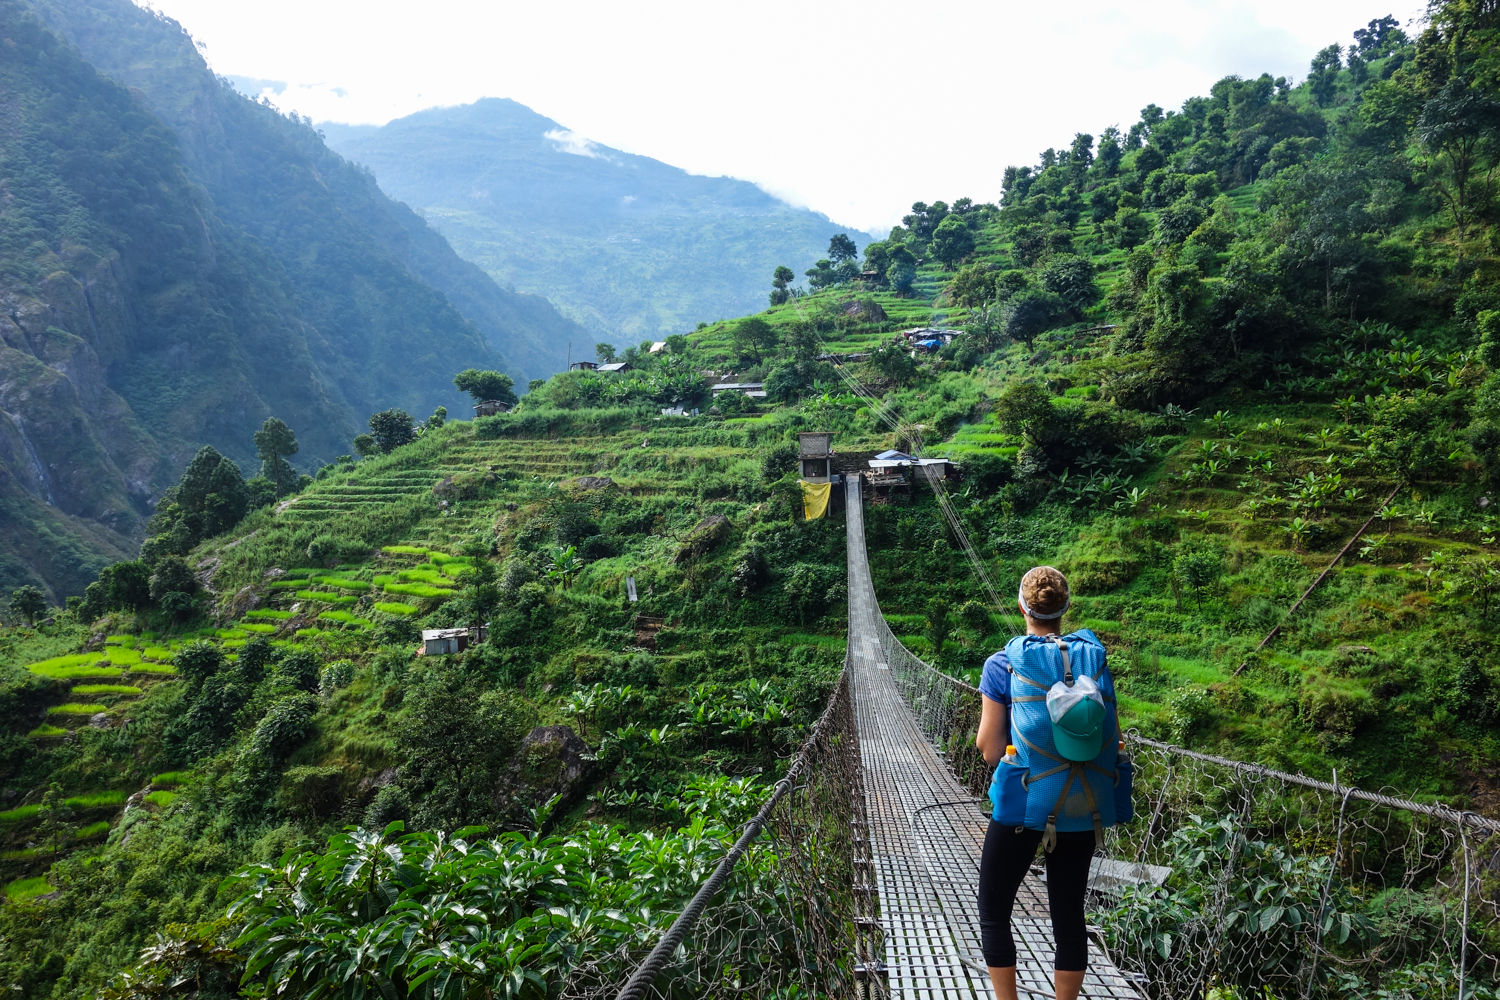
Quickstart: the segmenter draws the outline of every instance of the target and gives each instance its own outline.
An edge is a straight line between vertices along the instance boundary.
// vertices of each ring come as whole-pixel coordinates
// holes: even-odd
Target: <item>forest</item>
[[[297,421],[241,432],[264,463],[257,483],[201,450],[151,523],[138,559],[116,561],[64,607],[20,591],[0,641],[0,866],[0,977],[25,997],[559,995],[585,978],[618,983],[731,844],[816,721],[840,672],[847,614],[842,517],[804,518],[795,434],[825,429],[850,470],[890,447],[953,460],[961,475],[941,488],[1003,596],[1030,565],[1057,564],[1075,586],[1064,629],[1090,627],[1108,645],[1124,726],[1185,747],[1500,818],[1500,669],[1496,669],[1500,458],[1500,202],[1500,12],[1451,0],[1411,33],[1379,17],[1316,56],[1304,80],[1227,78],[1177,110],[1147,106],[1136,123],[1064,135],[1033,164],[1004,169],[999,200],[919,203],[887,239],[859,247],[837,236],[821,261],[792,261],[767,276],[768,309],[637,346],[598,344],[598,361],[627,367],[533,379],[508,411],[469,420],[411,416],[392,398],[317,475],[277,480]],[[1347,932],[1331,953],[1375,958],[1288,988],[1297,955],[1279,950],[1255,982],[1216,982],[1208,996],[1457,997],[1454,969],[1436,961],[1441,886],[1417,882],[1396,896],[1364,897],[1342,881],[1326,844],[1308,838],[1256,861],[1280,869],[1278,902],[1253,910],[1267,940],[1334,898]],[[1008,630],[926,485],[872,498],[864,519],[880,611],[905,646],[954,676],[971,680]],[[775,852],[760,843],[717,905],[739,946],[733,967],[683,985],[684,995],[767,995],[789,958],[774,906]],[[1107,936],[1135,933],[1148,916],[1165,943],[1205,905],[1203,872],[1227,862],[1211,815],[1172,834],[1184,860],[1160,894],[1099,916]],[[1474,927],[1465,997],[1497,997],[1494,922]],[[427,655],[419,630],[484,625],[463,652]],[[513,388],[477,369],[453,373],[476,401]],[[1261,867],[1234,884],[1237,904],[1259,907]],[[766,398],[710,385],[763,384]],[[1478,875],[1493,904],[1495,872]]]

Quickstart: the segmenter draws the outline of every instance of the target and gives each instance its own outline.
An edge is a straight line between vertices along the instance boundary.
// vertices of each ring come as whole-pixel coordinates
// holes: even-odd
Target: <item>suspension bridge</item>
[[[981,953],[977,903],[979,864],[989,818],[922,729],[894,679],[886,649],[892,642],[877,603],[867,561],[859,480],[847,479],[847,546],[849,607],[848,660],[864,780],[872,865],[878,897],[882,946],[879,968],[893,997],[914,1000],[975,1000],[992,994]],[[1022,884],[1012,925],[1018,951],[1018,981],[1025,987],[1051,996],[1052,945],[1045,886],[1033,874]],[[1139,996],[1108,962],[1094,955],[1082,994],[1091,998],[1134,998]]]
[[[1220,996],[1365,997],[1377,982],[1384,997],[1471,996],[1473,982],[1500,980],[1500,822],[1449,807],[1341,785],[1184,749],[1126,734],[1136,765],[1137,820],[1110,832],[1090,881],[1091,921],[1113,921],[1112,948],[1094,923],[1083,997],[1152,1000]],[[981,955],[977,905],[979,863],[988,820],[981,795],[989,772],[972,743],[980,708],[978,690],[923,663],[895,638],[880,611],[867,562],[860,480],[846,479],[849,634],[844,673],[821,718],[783,778],[696,896],[616,993],[617,1000],[686,996],[783,996],[794,983],[807,996],[893,997],[902,1000],[981,1000],[993,995]],[[764,832],[782,878],[780,925],[766,931],[794,956],[776,980],[756,986],[725,977],[743,958],[744,943],[714,933],[714,905],[743,857]],[[1053,944],[1044,885],[1035,867],[1018,894],[1013,922],[1021,996],[1051,997]],[[1171,896],[1158,888],[1185,856],[1192,890]],[[1173,854],[1196,835],[1206,847]]]

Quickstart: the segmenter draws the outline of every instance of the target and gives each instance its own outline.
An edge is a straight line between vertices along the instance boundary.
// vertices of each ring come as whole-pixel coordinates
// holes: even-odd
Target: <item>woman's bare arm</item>
[[[975,742],[988,765],[995,766],[1004,754],[1008,739],[1008,710],[1007,706],[986,696],[982,696],[982,713]]]

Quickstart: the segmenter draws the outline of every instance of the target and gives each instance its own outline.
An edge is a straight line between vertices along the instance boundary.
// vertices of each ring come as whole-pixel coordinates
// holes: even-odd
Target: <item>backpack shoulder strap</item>
[[[1064,638],[1059,635],[1054,635],[1050,637],[1056,645],[1062,658],[1064,673],[1064,681],[1069,688],[1074,682],[1070,653],[1068,645]]]

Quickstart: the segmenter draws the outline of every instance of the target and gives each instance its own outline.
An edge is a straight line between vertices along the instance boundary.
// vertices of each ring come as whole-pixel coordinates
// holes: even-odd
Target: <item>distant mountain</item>
[[[745,180],[694,175],[656,160],[595,144],[509,99],[484,99],[468,105],[423,111],[379,127],[320,124],[330,147],[372,170],[384,192],[420,209],[461,255],[517,289],[540,294],[601,337],[619,338],[617,346],[692,328],[697,321],[734,316],[764,308],[774,267],[784,263],[800,273],[825,254],[830,236],[848,232],[862,246],[871,236],[837,225],[821,214],[793,207]]]
[[[178,23],[123,0],[0,0],[0,268],[0,593],[23,582],[44,586],[55,600],[80,592],[103,564],[135,554],[154,501],[204,443],[256,470],[251,433],[269,414],[285,418],[302,442],[293,463],[309,470],[345,452],[371,412],[395,405],[424,418],[436,405],[465,406],[450,378],[465,366],[508,366],[519,378],[560,369],[568,341],[584,334],[541,299],[509,292],[459,256],[413,212],[383,196],[368,174],[327,149],[309,126],[249,100],[214,77]]]

